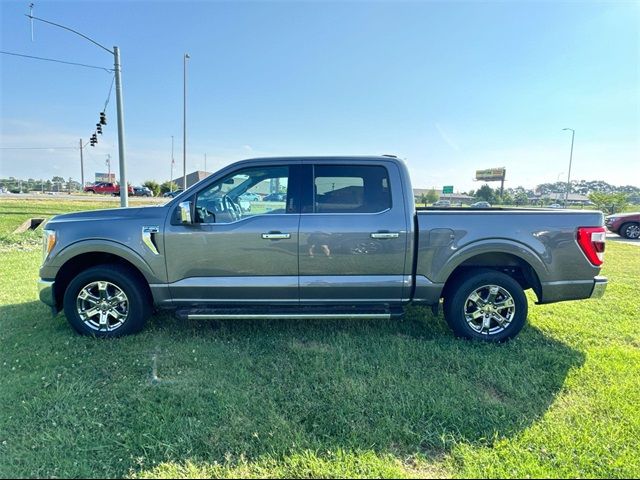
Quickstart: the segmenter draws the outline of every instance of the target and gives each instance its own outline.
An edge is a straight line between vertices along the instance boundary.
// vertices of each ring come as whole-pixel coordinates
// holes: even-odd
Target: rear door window
[[[391,197],[389,185],[389,178],[387,170],[383,166],[335,165],[314,165],[314,190],[313,195],[314,213],[377,213],[391,208]]]

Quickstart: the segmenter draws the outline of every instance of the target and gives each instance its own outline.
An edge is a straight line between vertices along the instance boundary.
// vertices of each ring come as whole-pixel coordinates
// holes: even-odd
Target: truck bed
[[[560,210],[532,208],[493,208],[489,209],[453,208],[435,209],[425,207],[416,209],[416,298],[429,297],[431,290],[438,291],[456,269],[498,264],[522,272],[523,282],[535,290],[540,303],[548,303],[561,300],[587,298],[593,288],[593,279],[599,272],[599,268],[592,265],[587,259],[577,243],[577,227],[603,226],[603,215],[600,211]]]

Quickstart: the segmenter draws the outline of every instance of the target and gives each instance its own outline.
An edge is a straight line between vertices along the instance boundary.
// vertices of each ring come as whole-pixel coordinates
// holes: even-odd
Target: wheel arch
[[[507,274],[519,283],[523,290],[533,289],[539,301],[542,297],[542,286],[539,273],[528,260],[512,252],[500,251],[491,251],[487,252],[476,252],[476,254],[467,256],[456,264],[451,270],[444,284],[442,295],[445,298],[458,283],[463,279],[468,277],[470,273],[482,271],[496,271]]]
[[[63,306],[63,300],[65,292],[71,280],[83,271],[95,266],[104,265],[118,265],[122,266],[131,272],[137,278],[150,302],[153,304],[153,298],[149,284],[148,272],[145,276],[145,269],[140,267],[140,261],[131,261],[131,258],[125,258],[125,256],[105,250],[95,249],[97,250],[79,252],[75,255],[70,256],[66,258],[58,270],[55,277],[54,298],[56,303],[56,307],[59,311]]]

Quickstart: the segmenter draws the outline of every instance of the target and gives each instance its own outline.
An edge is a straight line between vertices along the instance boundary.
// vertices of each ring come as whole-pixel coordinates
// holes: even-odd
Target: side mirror
[[[180,220],[182,224],[192,224],[191,209],[191,202],[187,201],[179,203],[178,207],[180,214]]]

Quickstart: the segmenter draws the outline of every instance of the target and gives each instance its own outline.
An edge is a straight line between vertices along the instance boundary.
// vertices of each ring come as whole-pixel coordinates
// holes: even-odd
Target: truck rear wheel
[[[83,271],[70,282],[64,294],[64,311],[68,321],[77,332],[81,334],[107,338],[114,337],[135,333],[141,330],[151,313],[151,306],[147,295],[137,275],[128,268],[118,265],[100,265]]]
[[[500,342],[508,340],[516,336],[523,327],[526,321],[528,309],[527,299],[522,288],[518,282],[506,274],[491,270],[479,270],[460,282],[444,299],[444,309],[445,319],[456,336],[472,339],[477,339],[490,342]]]

